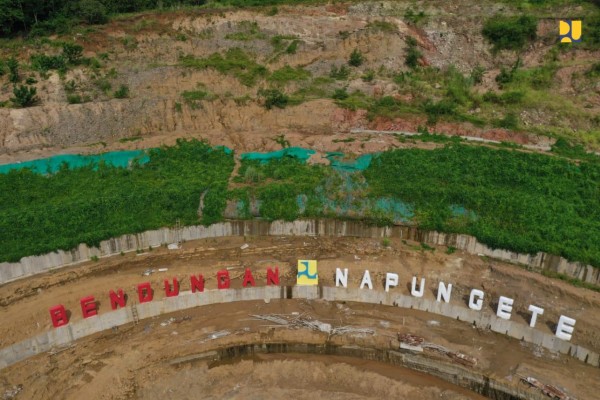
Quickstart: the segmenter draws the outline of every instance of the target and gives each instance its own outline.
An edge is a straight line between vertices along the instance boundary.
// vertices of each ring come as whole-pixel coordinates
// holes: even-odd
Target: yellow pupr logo
[[[565,43],[580,42],[582,35],[582,20],[559,20],[559,28],[560,42]]]
[[[297,285],[318,285],[317,260],[298,260],[298,264]]]

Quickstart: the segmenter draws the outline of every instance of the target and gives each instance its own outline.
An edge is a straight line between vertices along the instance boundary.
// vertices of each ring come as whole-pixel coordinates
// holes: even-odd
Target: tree
[[[364,60],[364,57],[362,53],[358,49],[354,49],[350,56],[350,57],[348,64],[352,66],[357,67],[363,64]]]
[[[28,107],[34,105],[39,99],[36,95],[38,90],[34,87],[31,87],[23,85],[13,87],[13,93],[15,97],[11,98],[11,101],[17,106],[21,108]]]
[[[106,7],[98,0],[80,0],[78,4],[78,8],[77,12],[78,16],[90,24],[105,24],[108,20]]]
[[[12,33],[17,30],[17,26],[23,23],[24,18],[23,14],[21,10],[13,0],[0,0],[0,35],[8,35]]]

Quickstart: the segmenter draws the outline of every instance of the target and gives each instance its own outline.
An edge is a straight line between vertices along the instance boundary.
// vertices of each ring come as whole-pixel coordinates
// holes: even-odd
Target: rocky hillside
[[[561,136],[597,152],[600,145],[600,50],[589,44],[558,45],[558,17],[597,14],[597,7],[588,4],[518,9],[505,2],[437,1],[342,2],[244,9],[191,8],[184,11],[154,12],[116,17],[104,25],[79,27],[73,34],[43,38],[2,40],[0,49],[3,73],[0,77],[0,161],[11,161],[64,151],[100,152],[110,148],[136,148],[174,142],[177,137],[201,137],[245,151],[279,148],[274,137],[284,138],[295,145],[334,150],[342,147],[355,153],[402,145],[391,139],[353,143],[352,134],[359,129],[439,132],[451,135],[467,135],[546,147]],[[519,48],[500,49],[482,35],[483,26],[495,15],[517,15],[535,14],[535,34]],[[22,87],[38,90],[31,102],[20,105],[12,89]],[[16,77],[9,71],[10,57],[18,62]]]

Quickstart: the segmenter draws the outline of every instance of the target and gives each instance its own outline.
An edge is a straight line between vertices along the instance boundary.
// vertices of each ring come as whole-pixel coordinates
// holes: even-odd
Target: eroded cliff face
[[[63,77],[51,70],[46,77],[34,71],[28,65],[31,54],[56,54],[58,49],[47,44],[24,45],[19,54],[23,77],[35,77],[40,102],[36,106],[22,109],[0,108],[0,154],[3,160],[17,160],[42,149],[46,154],[74,147],[83,152],[104,149],[168,143],[182,136],[204,137],[217,144],[228,144],[241,150],[257,150],[275,135],[285,134],[297,141],[291,144],[331,143],[335,136],[359,129],[398,130],[414,131],[427,122],[423,115],[398,118],[369,118],[365,110],[340,109],[330,97],[334,87],[345,87],[348,93],[359,91],[376,99],[390,95],[410,105],[415,96],[399,95],[395,75],[409,70],[405,64],[408,36],[415,38],[422,54],[421,64],[442,68],[452,65],[467,75],[478,65],[486,69],[477,91],[494,90],[498,65],[517,56],[511,53],[493,57],[481,34],[481,25],[484,18],[498,11],[498,4],[469,4],[469,13],[459,13],[465,2],[429,2],[415,5],[401,2],[373,2],[307,7],[280,7],[278,15],[268,16],[262,11],[196,11],[139,15],[116,20],[73,38],[50,38],[54,40],[73,39],[85,47],[85,56],[99,59],[98,65],[72,68]],[[234,75],[209,69],[200,70],[180,66],[180,56],[206,57],[216,52],[223,53],[232,48],[240,48],[256,62],[272,72],[285,66],[301,67],[310,72],[311,78],[282,84],[259,78],[254,85],[245,86]],[[440,123],[429,131],[514,141],[520,143],[548,144],[546,138],[507,130],[476,127],[468,123]],[[548,23],[542,23],[539,28],[542,39],[527,51],[523,59],[527,66],[539,65],[550,50],[543,36],[551,33]],[[277,87],[292,97],[292,104],[284,109],[265,109],[261,89]],[[558,76],[558,93],[575,97],[583,93],[571,77],[588,67],[583,63]],[[350,69],[350,76],[341,81],[329,78],[331,68],[347,65],[349,54],[357,48],[364,54],[364,65]],[[557,116],[528,108],[519,115],[524,125],[546,123]],[[428,14],[426,22],[417,26],[406,22],[403,17],[410,6]],[[600,110],[600,88],[585,88],[587,110]],[[13,92],[5,75],[0,78],[0,102],[9,100]],[[555,122],[578,129],[591,129],[590,121],[582,118]],[[182,97],[184,91],[202,90],[210,95],[191,104]],[[127,85],[130,97],[116,100],[113,93],[121,85]],[[374,147],[370,139],[352,150],[360,152]],[[80,96],[83,104],[69,104],[68,98],[74,94]],[[369,81],[362,78],[368,70],[377,71],[374,79]],[[136,144],[118,141],[135,136]],[[593,60],[593,54],[582,54],[582,59]],[[296,43],[296,51],[286,51],[291,43]],[[4,48],[3,55],[15,54]]]

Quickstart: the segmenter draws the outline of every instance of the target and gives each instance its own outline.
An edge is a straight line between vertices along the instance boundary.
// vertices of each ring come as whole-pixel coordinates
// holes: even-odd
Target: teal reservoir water
[[[117,151],[94,155],[79,155],[71,154],[59,155],[46,158],[11,164],[0,165],[0,173],[7,173],[13,170],[18,170],[28,168],[35,172],[42,174],[52,174],[59,170],[65,162],[69,169],[74,169],[90,165],[97,165],[102,161],[109,165],[117,167],[128,167],[134,159],[139,160],[140,165],[149,162],[149,157],[145,150],[132,150],[130,151]]]

